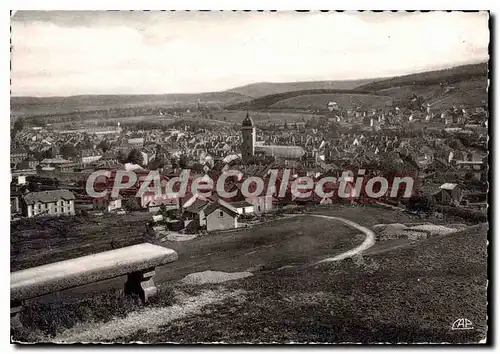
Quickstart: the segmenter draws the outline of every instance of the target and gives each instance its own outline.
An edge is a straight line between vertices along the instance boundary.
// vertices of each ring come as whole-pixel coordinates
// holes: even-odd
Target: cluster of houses
[[[451,112],[454,117],[460,116],[463,121],[455,120],[457,125],[437,134],[427,131],[423,134],[416,134],[410,129],[393,130],[399,115],[395,112],[346,110],[347,117],[359,118],[361,129],[340,129],[338,124],[331,125],[331,116],[337,116],[333,109],[324,119],[325,127],[313,127],[306,124],[277,124],[257,129],[248,113],[240,129],[227,124],[208,127],[185,122],[169,129],[126,130],[119,127],[93,127],[59,131],[46,128],[25,128],[13,137],[11,149],[11,211],[14,216],[32,217],[43,215],[73,215],[80,210],[122,213],[127,209],[157,211],[161,208],[174,209],[183,221],[182,228],[204,228],[208,230],[237,227],[240,215],[266,213],[285,204],[310,203],[320,204],[334,202],[319,199],[297,200],[289,194],[279,201],[276,197],[247,199],[242,196],[229,201],[217,196],[206,198],[197,195],[187,198],[158,197],[146,193],[138,198],[133,197],[138,185],[116,197],[88,198],[83,187],[87,176],[95,171],[104,169],[114,171],[127,168],[125,163],[119,160],[120,151],[128,152],[134,149],[140,152],[140,161],[135,161],[135,172],[144,176],[151,170],[158,169],[165,181],[178,176],[183,167],[193,170],[193,178],[206,175],[213,179],[228,169],[236,169],[248,176],[265,176],[270,169],[292,168],[292,178],[303,176],[339,176],[342,171],[363,168],[378,176],[394,169],[404,172],[412,172],[424,181],[422,191],[440,203],[472,206],[485,204],[485,189],[479,186],[487,180],[487,155],[481,145],[487,140],[487,131],[467,118],[485,115],[479,110],[471,114]],[[463,135],[468,135],[479,148],[473,148],[455,143]],[[236,183],[227,188],[240,188]],[[68,149],[74,154],[68,157]]]

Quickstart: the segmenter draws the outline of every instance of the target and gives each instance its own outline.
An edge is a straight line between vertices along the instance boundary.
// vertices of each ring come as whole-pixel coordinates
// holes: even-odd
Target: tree
[[[141,210],[141,206],[139,204],[136,197],[130,197],[126,199],[125,200],[123,205],[126,210],[131,211],[136,211]]]
[[[30,121],[33,126],[37,126],[44,127],[45,125],[45,121],[42,120],[38,118],[34,118],[30,120]]]
[[[60,148],[60,152],[63,157],[63,158],[67,159],[69,158],[73,158],[78,156],[78,153],[76,149],[73,145],[69,144],[65,144]]]
[[[469,171],[470,172],[467,172],[464,176],[464,180],[469,182],[473,180],[475,178],[473,173]]]
[[[14,126],[14,130],[16,133],[23,130],[24,126],[24,120],[23,118],[19,118],[15,121]]]
[[[122,163],[123,164],[127,162],[127,156],[125,152],[121,150],[118,153],[117,158],[118,162]]]
[[[179,167],[179,159],[177,157],[173,156],[171,158],[171,164],[173,169],[174,167],[174,169]]]
[[[43,158],[47,158],[49,159],[54,157],[53,155],[53,151],[52,149],[49,149],[45,150],[43,154]]]
[[[132,149],[129,153],[127,158],[127,162],[130,163],[140,165],[143,163],[143,157],[141,152],[137,149]]]
[[[98,144],[97,148],[103,151],[104,152],[108,151],[111,147],[111,144],[105,139]]]
[[[434,201],[429,197],[421,195],[415,195],[410,198],[408,202],[408,209],[414,211],[421,213],[426,213],[424,214],[430,215],[434,209],[435,205]]]
[[[179,161],[178,163],[180,168],[184,169],[186,168],[188,164],[188,160],[187,156],[183,154],[183,155],[180,156]]]

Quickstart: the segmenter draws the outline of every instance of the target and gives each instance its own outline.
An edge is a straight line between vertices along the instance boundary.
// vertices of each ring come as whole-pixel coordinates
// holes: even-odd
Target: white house
[[[24,216],[30,217],[42,215],[75,215],[74,203],[75,197],[73,193],[67,190],[60,189],[62,190],[55,190],[39,192],[33,192],[25,194],[22,199],[22,212]]]

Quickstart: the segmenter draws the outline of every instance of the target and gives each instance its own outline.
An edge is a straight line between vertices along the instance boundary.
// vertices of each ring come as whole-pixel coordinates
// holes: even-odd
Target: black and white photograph
[[[490,340],[489,259],[491,151],[491,15],[489,11],[232,11],[18,10],[10,14],[10,339],[17,347],[35,343],[256,344],[485,344]]]

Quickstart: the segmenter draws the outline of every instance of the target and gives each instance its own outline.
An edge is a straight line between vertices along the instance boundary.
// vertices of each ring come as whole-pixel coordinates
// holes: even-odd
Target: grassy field
[[[178,260],[169,266],[166,272],[158,275],[158,282],[180,279],[191,273],[203,271],[208,269],[213,270],[230,272],[249,271],[253,272],[274,269],[293,264],[304,265],[342,252],[362,242],[364,237],[356,237],[360,233],[340,222],[312,217],[287,218],[256,226],[252,228],[200,237],[189,242],[162,242],[165,247],[175,249],[179,256]]]
[[[146,222],[151,220],[151,213],[138,213],[137,214],[119,215],[96,217],[89,216],[85,217],[34,218],[11,222],[11,271],[15,271],[45,264],[105,251],[145,242],[151,239],[146,230]]]
[[[233,110],[215,111],[211,112],[214,118],[210,119],[205,118],[198,112],[183,113],[181,117],[150,115],[152,116],[142,116],[115,118],[106,118],[107,121],[118,121],[125,124],[130,123],[148,122],[161,123],[167,125],[174,124],[178,121],[202,121],[211,125],[224,125],[241,124],[246,115],[246,111],[240,110]],[[248,111],[255,124],[260,125],[264,125],[270,122],[282,123],[285,122],[290,123],[309,120],[316,115],[310,113],[306,113],[289,111],[278,109],[280,110],[267,112],[259,111]]]
[[[187,343],[223,341],[228,343],[241,342],[269,343],[273,342],[398,343],[416,342],[421,343],[467,343],[478,342],[486,337],[487,328],[486,313],[486,261],[486,225],[481,225],[460,233],[431,239],[382,254],[346,260],[339,263],[319,267],[296,268],[268,272],[226,284],[226,291],[233,289],[244,289],[247,293],[243,302],[234,299],[204,307],[200,313],[174,321],[151,333],[141,331],[117,341],[174,342]],[[475,329],[463,331],[451,329],[453,322],[461,318],[468,318],[473,324]]]
[[[365,94],[315,94],[311,95],[304,95],[283,100],[280,101],[272,105],[271,108],[285,108],[308,109],[325,109],[329,101],[337,102],[342,107],[350,107],[361,106],[378,109],[380,108],[384,108],[392,104],[392,98],[387,96],[380,96]]]
[[[272,112],[254,111],[250,110],[249,114],[252,118],[255,124],[260,125],[267,124],[270,122],[282,123],[286,121],[288,123],[298,122],[303,120],[307,122],[309,120],[316,115],[309,113],[285,112]],[[246,110],[235,110],[237,111],[229,110],[231,111],[226,111],[214,113],[214,119],[220,120],[224,120],[224,117],[226,117],[227,122],[241,124],[246,115]]]
[[[449,108],[454,105],[458,107],[462,105],[469,106],[480,106],[482,101],[488,101],[487,82],[485,78],[480,78],[456,83],[450,86],[455,87],[448,92],[447,91],[448,86],[442,86],[438,84],[430,85],[410,85],[385,89],[378,92],[381,94],[391,96],[395,99],[402,99],[408,97],[413,94],[424,97],[426,103],[432,104],[432,109],[436,111]]]
[[[11,97],[11,114],[21,116],[30,115],[61,114],[80,111],[81,112],[88,111],[105,110],[119,108],[158,107],[189,106],[196,106],[198,100],[212,104],[233,104],[250,99],[250,98],[235,92],[216,92],[212,93],[186,94],[132,95],[87,95],[63,97]]]

